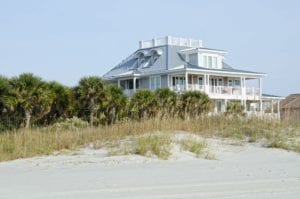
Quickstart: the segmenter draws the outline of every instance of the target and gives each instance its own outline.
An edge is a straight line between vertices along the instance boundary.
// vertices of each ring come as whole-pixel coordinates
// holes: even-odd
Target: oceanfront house
[[[279,101],[283,98],[276,96],[262,94],[263,87],[262,80],[266,75],[265,73],[242,70],[234,68],[225,63],[225,56],[227,52],[223,50],[208,48],[204,47],[201,40],[182,38],[167,36],[167,37],[145,41],[140,41],[138,49],[122,61],[103,76],[106,81],[116,84],[129,96],[139,89],[147,89],[154,90],[160,88],[168,88],[180,94],[189,91],[194,90],[206,93],[215,103],[214,113],[222,112],[226,111],[228,102],[233,101],[240,102],[245,108],[245,112],[249,114],[268,114],[274,117],[279,117]]]

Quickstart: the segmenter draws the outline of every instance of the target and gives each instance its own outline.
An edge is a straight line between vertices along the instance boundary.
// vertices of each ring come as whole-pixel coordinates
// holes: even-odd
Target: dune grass
[[[195,157],[200,157],[200,155],[203,155],[206,151],[207,146],[208,146],[206,141],[202,140],[195,140],[194,138],[190,137],[188,138],[186,138],[180,141],[181,148],[184,150],[189,151],[195,154],[197,156]]]
[[[128,138],[130,139],[125,139],[113,144],[108,146],[109,155],[122,155],[135,154],[144,156],[149,157],[156,157],[160,159],[168,159],[171,154],[171,142],[172,142],[171,138],[168,134],[156,133],[150,133],[152,134],[148,134],[132,137]]]
[[[162,140],[156,137],[141,137],[140,136],[145,135],[150,132],[158,131],[164,133],[171,133],[180,131],[184,131],[206,137],[222,137],[253,142],[264,140],[269,143],[268,147],[273,147],[282,148],[299,152],[299,139],[300,135],[299,126],[292,125],[285,123],[281,123],[277,121],[254,118],[250,119],[240,118],[232,118],[221,116],[213,116],[211,117],[200,117],[192,119],[170,118],[157,118],[147,119],[139,121],[125,120],[109,126],[90,127],[85,125],[75,125],[71,128],[61,125],[55,125],[64,127],[59,128],[51,126],[42,128],[21,129],[7,132],[0,133],[0,161],[4,161],[41,155],[47,155],[51,154],[55,151],[66,150],[75,150],[88,145],[92,145],[98,148],[109,145],[110,143],[117,142],[128,137],[139,137],[139,147],[137,147],[137,153],[142,154],[147,154],[147,150],[152,152],[157,155],[163,157],[168,155],[159,152],[158,145],[162,144]],[[278,143],[278,137],[283,140]]]

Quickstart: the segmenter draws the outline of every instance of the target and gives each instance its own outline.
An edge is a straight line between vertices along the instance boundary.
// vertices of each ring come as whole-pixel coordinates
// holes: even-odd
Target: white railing
[[[254,88],[246,88],[246,96],[259,96],[260,94],[260,89],[258,88],[256,88],[252,87]]]
[[[168,45],[184,46],[187,47],[199,48],[203,47],[203,45],[202,40],[198,40],[186,38],[182,38],[176,37],[167,36],[167,37],[160,38],[156,38],[151,40],[141,41],[139,43],[139,48],[148,48],[157,46]]]
[[[194,84],[188,84],[187,90],[194,90],[198,91],[205,92],[210,95],[216,97],[225,97],[237,99],[242,99],[243,96],[248,99],[258,99],[260,95],[260,91],[259,88],[248,88],[250,87],[245,88],[245,90],[241,87],[218,86],[209,86],[208,93],[205,89],[204,85]],[[173,86],[170,89],[176,92],[183,92],[187,91],[185,85],[178,85],[180,84]],[[244,93],[243,95],[243,91],[245,91]]]
[[[242,89],[241,87],[237,87],[221,86],[210,86],[209,88],[209,92],[213,94],[231,95],[242,95]]]
[[[186,85],[182,85],[178,84],[179,85],[171,86],[171,90],[177,92],[182,92],[186,91],[185,86]]]
[[[204,90],[204,86],[203,85],[195,84],[188,84],[188,90],[205,91]]]

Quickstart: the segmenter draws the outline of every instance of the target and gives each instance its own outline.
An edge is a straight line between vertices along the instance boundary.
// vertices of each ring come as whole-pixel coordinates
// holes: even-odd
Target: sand
[[[215,156],[216,160],[209,160],[202,158],[196,158],[194,154],[175,148],[172,157],[168,160],[162,160],[134,155],[108,157],[105,149],[92,150],[88,148],[82,149],[74,154],[63,154],[23,159],[0,163],[0,199],[13,198],[65,198],[98,198],[139,198],[143,199],[170,198],[266,198],[300,198],[300,154],[279,149],[264,148],[255,144],[245,143],[241,145],[227,140],[209,139],[208,143],[212,152]]]

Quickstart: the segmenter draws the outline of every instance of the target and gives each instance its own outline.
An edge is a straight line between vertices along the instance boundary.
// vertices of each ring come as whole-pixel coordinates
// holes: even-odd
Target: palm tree
[[[14,101],[14,105],[20,107],[23,111],[25,118],[25,128],[29,128],[31,123],[31,119],[33,115],[37,117],[41,117],[46,114],[50,110],[50,106],[52,102],[52,98],[51,94],[47,89],[46,84],[41,78],[34,75],[30,73],[24,73],[16,77],[12,78],[10,82],[13,90]]]
[[[85,112],[84,108],[85,109],[87,110],[87,114],[89,118],[90,125],[94,125],[94,118],[97,113],[101,110],[102,106],[102,102],[104,101],[105,97],[104,87],[104,83],[101,78],[100,78],[96,76],[92,76],[90,77],[86,77],[82,78],[79,82],[79,86],[75,87],[74,92],[75,100],[77,101],[77,105],[80,109],[81,111]]]
[[[177,94],[169,89],[170,88],[160,88],[162,89],[158,89],[155,91],[155,95],[157,102],[158,108],[161,112],[162,116],[166,116],[166,115],[170,116],[174,116],[176,109],[177,98]]]
[[[4,76],[0,76],[0,114],[4,111],[6,111],[6,107],[10,104],[12,103],[8,102],[11,100],[9,98],[11,94],[11,89],[12,91],[10,84],[9,85],[9,80],[5,77]]]
[[[211,109],[212,105],[212,103],[207,94],[199,92],[200,91],[189,91],[181,95],[180,100],[181,112],[181,116],[185,117],[187,116],[192,117],[196,117],[204,113],[206,113]]]
[[[50,82],[46,85],[53,98],[51,105],[51,107],[49,113],[44,117],[42,123],[46,122],[48,125],[50,121],[51,122],[52,122],[61,117],[66,117],[70,116],[72,100],[72,90],[69,88],[57,82],[52,81],[54,82]]]
[[[130,101],[129,108],[130,113],[131,117],[138,119],[140,119],[144,117],[155,116],[157,109],[157,103],[156,98],[153,92],[149,90],[144,90],[140,89],[142,90],[138,90],[132,97]]]
[[[245,107],[238,102],[230,102],[227,104],[226,115],[241,116],[242,116],[246,113],[244,113],[244,109]]]
[[[114,85],[107,85],[105,89],[106,97],[104,103],[103,101],[104,110],[105,108],[106,121],[109,125],[110,124],[114,123],[117,119],[122,119],[120,118],[124,117],[128,100],[127,96],[124,95],[121,89]]]

